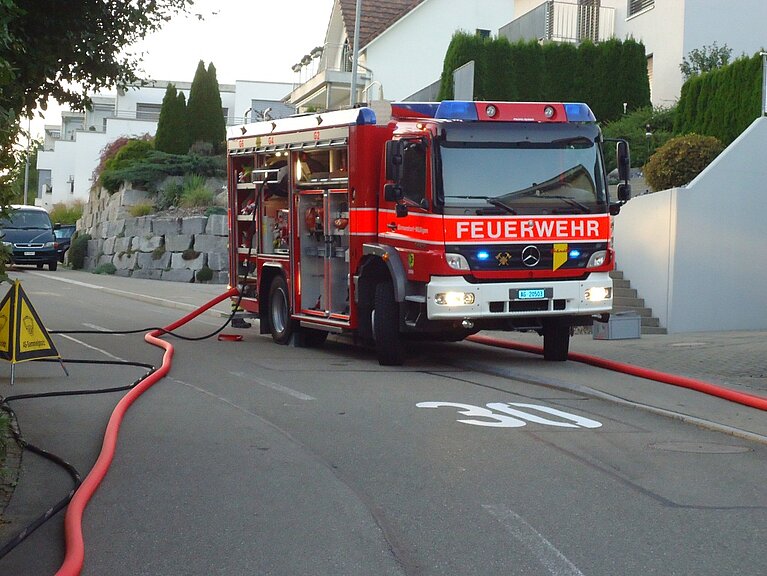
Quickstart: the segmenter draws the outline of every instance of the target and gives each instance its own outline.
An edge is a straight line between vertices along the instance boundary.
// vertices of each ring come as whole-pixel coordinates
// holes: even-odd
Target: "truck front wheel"
[[[269,317],[270,329],[273,340],[279,344],[287,344],[293,334],[295,327],[295,323],[290,317],[290,302],[288,289],[286,281],[282,275],[277,275],[272,281],[269,292]]]
[[[544,343],[543,347],[544,353],[544,359],[547,361],[566,361],[568,357],[570,337],[570,326],[563,322],[554,321],[544,325],[543,335]]]
[[[379,364],[385,366],[395,366],[404,364],[404,349],[399,330],[399,304],[395,301],[393,285],[388,281],[377,283],[375,288],[374,301],[374,308],[372,314],[373,333],[375,341],[375,347]]]

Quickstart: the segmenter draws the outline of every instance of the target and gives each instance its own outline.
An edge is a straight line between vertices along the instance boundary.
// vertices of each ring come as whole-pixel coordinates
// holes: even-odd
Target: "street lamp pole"
[[[357,63],[359,55],[360,18],[361,16],[362,0],[356,0],[356,2],[354,36],[353,47],[352,64],[350,88],[350,107],[354,107],[356,103],[357,77]]]
[[[27,140],[27,145],[25,159],[25,174],[24,178],[23,201],[24,205],[28,204],[29,171],[29,160],[31,141],[31,119],[32,118],[28,119]]]

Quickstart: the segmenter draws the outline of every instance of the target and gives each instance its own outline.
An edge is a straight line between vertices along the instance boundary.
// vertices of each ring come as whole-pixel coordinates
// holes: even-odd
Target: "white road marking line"
[[[195,390],[201,393],[211,397],[249,415],[259,418],[261,417],[257,414],[245,408],[234,403],[226,398],[214,394],[204,389],[189,383],[170,377],[166,377],[167,380],[171,381]]]
[[[99,352],[112,359],[122,362],[126,362],[127,361],[106,351],[97,347],[88,344],[71,336],[64,334],[57,335],[79,344],[89,349]]]
[[[571,562],[549,541],[520,516],[506,507],[498,505],[482,505],[482,507],[492,515],[519,541],[529,549],[552,576],[584,576],[582,572]]]
[[[87,323],[82,323],[83,326],[90,329],[98,331],[108,333],[113,332],[109,329],[95,324]],[[113,334],[116,336],[125,336],[122,334]]]
[[[258,378],[254,376],[240,372],[230,372],[231,375],[248,380],[255,383],[271,389],[291,396],[298,399],[309,401],[316,400],[316,398],[276,383]]]

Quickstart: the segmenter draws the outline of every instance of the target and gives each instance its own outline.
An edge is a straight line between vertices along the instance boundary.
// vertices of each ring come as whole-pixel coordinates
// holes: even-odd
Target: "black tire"
[[[289,293],[286,281],[282,275],[278,275],[273,280],[270,287],[268,306],[270,331],[273,339],[276,343],[284,345],[289,342],[295,330],[295,323],[290,317],[290,300]]]
[[[566,361],[568,357],[570,337],[570,327],[568,324],[554,321],[546,325],[543,332],[544,344],[544,360],[549,361]]]
[[[391,282],[385,281],[376,285],[374,298],[373,323],[373,331],[377,356],[380,366],[397,366],[403,364],[405,354],[404,347],[399,330],[399,306],[394,297],[394,290]]]
[[[48,267],[49,271],[56,271],[58,266],[58,260],[54,260],[49,262]]]

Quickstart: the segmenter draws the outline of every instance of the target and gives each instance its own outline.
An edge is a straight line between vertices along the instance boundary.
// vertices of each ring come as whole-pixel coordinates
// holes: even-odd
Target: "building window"
[[[476,29],[476,35],[480,37],[481,38],[490,38],[491,31],[486,29]]]
[[[630,17],[644,10],[654,6],[655,0],[628,0],[628,16]]]
[[[160,113],[161,108],[161,104],[141,103],[137,103],[136,108],[136,119],[143,120],[158,121]]]

